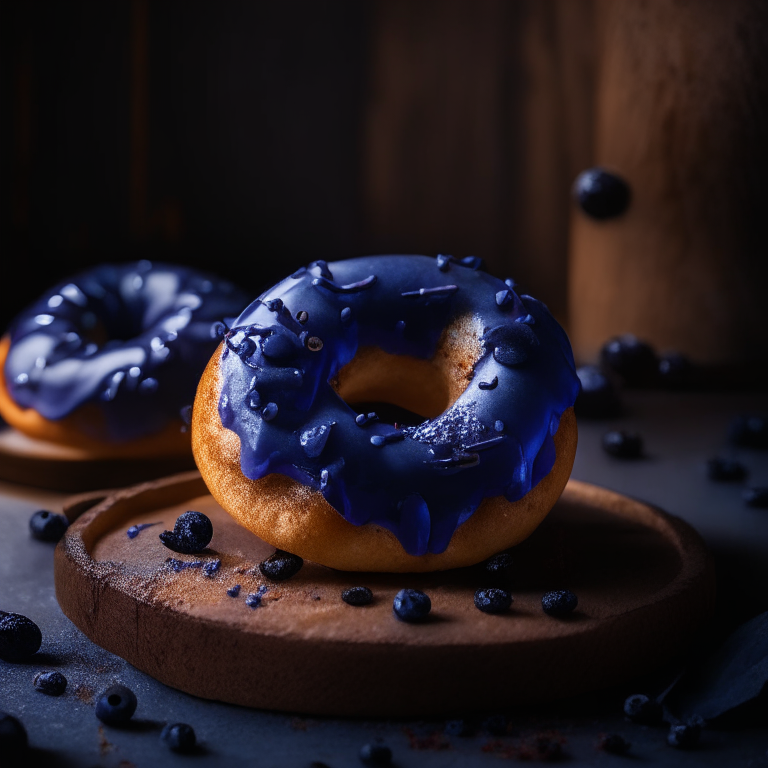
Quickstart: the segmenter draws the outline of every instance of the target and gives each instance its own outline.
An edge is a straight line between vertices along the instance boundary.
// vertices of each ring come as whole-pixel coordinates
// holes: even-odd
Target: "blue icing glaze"
[[[457,527],[468,519],[485,497],[504,495],[513,502],[523,496],[551,471],[555,458],[553,437],[563,412],[574,403],[579,387],[568,337],[541,302],[515,293],[513,281],[504,282],[477,269],[478,260],[456,261],[450,257],[376,256],[329,263],[316,262],[276,285],[247,307],[230,329],[220,363],[223,382],[219,410],[223,425],[240,436],[242,472],[251,480],[279,472],[318,490],[337,511],[355,526],[373,522],[395,533],[407,552],[414,555],[444,551]],[[329,382],[363,345],[375,345],[392,354],[431,358],[443,331],[455,318],[474,314],[482,328],[482,353],[474,367],[474,381],[443,414],[418,426],[399,429],[376,419],[375,414],[358,414],[337,395]],[[248,406],[256,391],[260,403],[274,404],[278,410],[268,416]],[[280,348],[281,356],[273,357],[270,350]],[[293,375],[294,386],[285,385]]]
[[[110,440],[123,441],[153,434],[180,417],[181,408],[192,403],[199,378],[219,342],[211,333],[212,323],[239,313],[250,299],[243,291],[209,274],[186,267],[144,262],[96,266],[52,288],[16,318],[10,330],[11,345],[3,372],[12,399],[22,408],[32,408],[51,421],[64,418],[86,403],[96,403],[102,408]]]

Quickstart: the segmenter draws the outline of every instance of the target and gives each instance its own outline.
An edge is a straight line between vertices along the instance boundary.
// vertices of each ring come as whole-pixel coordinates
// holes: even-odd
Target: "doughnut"
[[[136,263],[99,265],[53,287],[17,316],[0,343],[0,415],[9,425],[32,438],[83,449],[105,457],[181,455],[190,451],[188,434],[183,434],[181,409],[193,403],[197,381],[219,340],[210,332],[214,322],[237,315],[251,298],[230,284],[211,275],[186,267],[141,261]]]
[[[575,454],[577,435],[573,406],[579,387],[568,337],[542,303],[483,271],[475,257],[375,256],[328,263],[316,260],[273,287],[248,306],[226,332],[200,380],[192,416],[192,444],[196,462],[212,495],[228,513],[271,545],[330,567],[355,571],[429,571],[470,565],[525,539],[548,513],[567,482]],[[391,404],[416,415],[415,423],[389,423],[366,404]]]

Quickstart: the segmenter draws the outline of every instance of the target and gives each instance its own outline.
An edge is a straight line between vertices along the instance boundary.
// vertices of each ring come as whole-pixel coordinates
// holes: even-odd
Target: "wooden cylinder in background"
[[[593,361],[606,338],[630,331],[662,350],[675,349],[704,364],[763,367],[768,357],[765,290],[768,267],[768,5],[755,0],[658,0],[654,2],[599,0],[596,5],[598,77],[595,106],[594,164],[614,171],[627,180],[632,192],[630,207],[621,217],[600,222],[590,219],[574,206],[570,243],[569,328],[577,360]]]

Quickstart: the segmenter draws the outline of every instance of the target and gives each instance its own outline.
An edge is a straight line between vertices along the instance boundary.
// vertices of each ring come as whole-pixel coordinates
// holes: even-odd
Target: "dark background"
[[[574,134],[567,137],[577,161],[559,145],[566,133],[561,119],[531,122],[530,116],[561,117],[567,100],[562,88],[538,89],[557,78],[563,26],[568,7],[553,0],[469,3],[458,0],[324,0],[287,0],[280,3],[122,0],[113,2],[6,2],[0,9],[2,140],[0,245],[6,270],[0,284],[0,321],[4,326],[23,306],[56,281],[90,264],[145,258],[198,265],[243,283],[257,293],[307,261],[388,252],[478,254],[499,277],[513,276],[562,316],[566,307],[565,265],[570,182],[588,160],[588,143]],[[564,47],[579,59],[569,78],[590,66],[588,40],[570,34]],[[577,18],[586,18],[590,3],[580,2]],[[8,279],[11,266],[20,266],[20,278]]]

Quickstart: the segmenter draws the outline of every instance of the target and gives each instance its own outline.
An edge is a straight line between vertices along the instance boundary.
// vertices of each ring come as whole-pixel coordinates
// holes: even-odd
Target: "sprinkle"
[[[436,258],[438,269],[442,272],[447,272],[450,268],[450,264],[452,257],[448,255],[438,254]]]
[[[202,568],[204,564],[202,561],[184,561],[174,558],[168,557],[165,562],[174,572],[180,572],[186,569],[197,568]]]
[[[505,427],[504,422],[500,420],[496,420],[494,424],[494,430],[497,432],[503,432]]]
[[[522,323],[530,326],[535,324],[535,318],[529,314],[524,315],[526,316],[519,317],[515,319],[515,322]]]
[[[54,320],[54,316],[49,314],[39,314],[34,317],[36,323],[42,326],[46,326],[51,324]]]
[[[496,303],[501,309],[505,309],[510,308],[514,303],[514,294],[509,290],[503,290],[496,293],[495,300],[496,298]]]
[[[313,286],[325,288],[335,293],[352,293],[368,289],[377,282],[377,278],[374,274],[363,280],[345,285],[340,285],[322,277],[316,278],[311,282]]]
[[[386,435],[375,435],[371,437],[370,441],[372,445],[379,447],[401,441],[406,437],[402,432],[394,432]]]
[[[255,410],[259,408],[261,403],[261,399],[259,394],[257,390],[254,389],[249,392],[248,397],[248,405],[250,409]]]
[[[341,310],[340,317],[342,324],[349,324],[352,320],[352,311],[350,307],[346,307]]]
[[[459,264],[464,267],[474,270],[477,270],[481,268],[483,263],[481,258],[476,256],[467,256],[460,259]]]
[[[276,298],[263,302],[266,307],[269,311],[276,312],[280,312],[283,307],[283,302],[280,298]]]
[[[270,421],[274,419],[277,415],[278,411],[278,407],[276,403],[271,402],[266,405],[262,411],[262,417],[264,421]]]
[[[372,421],[377,421],[378,417],[375,412],[371,412],[367,414],[359,414],[355,417],[355,421],[357,425],[361,427]]]
[[[139,391],[145,394],[149,394],[157,390],[159,385],[156,379],[149,377],[140,382],[138,387]]]
[[[478,383],[478,388],[482,390],[491,390],[495,389],[498,384],[498,378],[496,375],[490,382],[482,381]]]
[[[238,597],[241,589],[241,584],[237,584],[226,590],[227,595],[234,598]]]
[[[475,453],[463,454],[443,459],[437,459],[429,461],[428,463],[439,468],[450,469],[465,469],[474,467],[479,465],[480,461],[479,455]]]
[[[438,298],[451,296],[458,291],[458,285],[446,285],[432,288],[422,288],[414,291],[402,292],[400,296],[408,298],[416,298],[425,296]]]
[[[506,435],[501,435],[496,437],[470,445],[465,446],[464,450],[469,451],[481,451],[493,447],[506,440]]]
[[[328,469],[323,469],[320,474],[320,486],[321,490],[325,489],[328,484],[330,476]]]
[[[127,529],[126,534],[129,539],[135,539],[139,534],[143,530],[149,527],[160,524],[159,522],[157,523],[148,523],[133,525]]]
[[[333,276],[325,260],[317,260],[310,263],[308,267],[310,270],[314,268],[319,269],[321,276],[329,280],[333,280]]]
[[[203,566],[203,572],[206,577],[212,578],[215,574],[220,569],[221,563],[221,559],[217,559],[207,562]]]
[[[306,454],[311,458],[315,458],[319,456],[324,449],[330,434],[332,428],[336,422],[329,422],[331,423],[322,424],[305,431],[300,434],[300,443]]]
[[[254,609],[260,607],[262,604],[262,599],[264,594],[268,591],[268,587],[262,584],[258,589],[256,593],[249,594],[246,598],[246,605]]]

